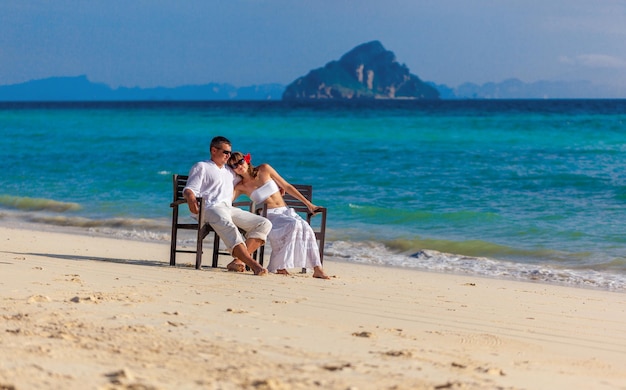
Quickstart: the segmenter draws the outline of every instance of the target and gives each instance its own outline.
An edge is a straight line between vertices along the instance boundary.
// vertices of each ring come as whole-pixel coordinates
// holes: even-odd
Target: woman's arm
[[[313,204],[308,200],[292,185],[279,175],[277,171],[272,167],[268,164],[265,164],[267,170],[270,176],[277,184],[281,188],[285,190],[285,192],[293,196],[305,204],[311,213],[315,213],[319,207]]]

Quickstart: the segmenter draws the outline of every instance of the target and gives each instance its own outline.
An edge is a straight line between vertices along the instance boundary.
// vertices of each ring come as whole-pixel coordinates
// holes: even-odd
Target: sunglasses
[[[245,162],[245,158],[244,160],[243,158],[238,161],[234,163],[230,164],[230,166],[232,169],[236,169],[236,168],[241,165]]]
[[[230,156],[232,153],[233,152],[229,150],[225,150],[221,148],[217,147],[215,147],[217,150],[221,150],[224,155]]]

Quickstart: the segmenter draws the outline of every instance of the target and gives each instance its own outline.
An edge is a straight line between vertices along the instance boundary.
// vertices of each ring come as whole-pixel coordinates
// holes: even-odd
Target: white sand
[[[336,278],[325,281],[303,274],[258,276],[228,272],[223,268],[194,270],[191,256],[182,255],[178,267],[169,267],[169,245],[0,227],[0,314],[0,389],[349,389],[626,389],[626,294],[595,290],[350,264],[326,256],[324,269]],[[206,251],[204,265],[210,264],[210,251]]]

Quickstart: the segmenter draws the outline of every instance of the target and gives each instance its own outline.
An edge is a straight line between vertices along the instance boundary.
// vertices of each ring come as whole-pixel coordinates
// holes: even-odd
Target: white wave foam
[[[626,275],[592,270],[582,270],[560,269],[548,265],[525,264],[480,257],[472,257],[429,250],[423,250],[411,255],[395,253],[390,250],[381,243],[369,242],[334,241],[328,243],[325,247],[325,255],[357,263],[412,268],[441,272],[463,273],[481,276],[559,284],[573,286],[597,288],[626,292]]]
[[[101,228],[90,228],[88,231],[92,234],[99,234],[119,238],[143,241],[170,241],[170,233],[152,231],[144,230],[125,230],[121,229]]]

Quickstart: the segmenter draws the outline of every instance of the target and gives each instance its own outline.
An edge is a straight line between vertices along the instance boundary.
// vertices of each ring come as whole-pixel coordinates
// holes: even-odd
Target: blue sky
[[[482,83],[517,78],[525,82],[584,80],[599,84],[617,86],[626,92],[626,0],[550,0],[269,0],[1,0],[0,5],[0,86],[49,77],[86,75],[91,80],[112,86],[141,87],[174,86],[215,82],[243,86],[268,83],[287,84],[311,70],[334,60],[361,43],[378,40],[415,74],[424,80],[455,87],[464,82]]]

